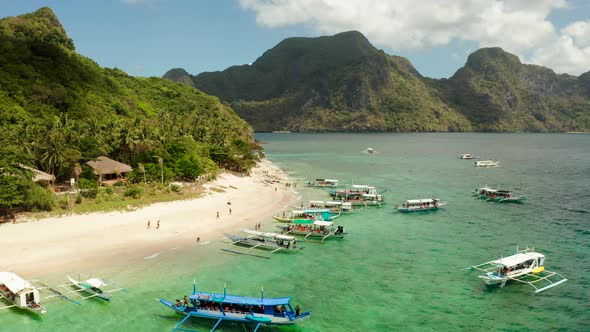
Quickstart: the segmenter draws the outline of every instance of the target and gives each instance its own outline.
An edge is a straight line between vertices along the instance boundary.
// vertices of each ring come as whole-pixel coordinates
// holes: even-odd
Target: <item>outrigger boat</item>
[[[315,179],[315,181],[310,181],[306,183],[306,186],[319,187],[337,187],[338,185],[339,180],[335,179],[326,179],[320,178],[322,179]]]
[[[127,290],[125,288],[121,288],[98,277],[90,278],[84,281],[79,281],[73,278],[66,274],[67,279],[71,283],[66,286],[72,286],[76,288],[75,292],[83,292],[91,295],[89,295],[84,297],[81,299],[98,298],[105,301],[110,301],[112,292],[123,290]],[[115,288],[109,287],[110,286],[115,286]]]
[[[527,248],[522,250],[517,249],[516,254],[470,267],[466,269],[475,269],[486,273],[478,277],[488,285],[500,285],[502,288],[510,280],[526,284],[533,287],[536,293],[538,293],[558,285],[568,280],[556,272],[549,271],[544,268],[545,257],[543,254],[536,252],[531,248]]]
[[[313,209],[327,209],[333,214],[339,214],[353,211],[352,210],[352,204],[348,202],[334,201],[321,201],[313,200],[309,202],[308,208]]]
[[[480,161],[476,161],[474,164],[475,167],[498,167],[500,166],[500,162],[499,161],[487,160],[482,160]]]
[[[414,212],[428,212],[437,210],[447,205],[447,201],[441,201],[437,198],[429,198],[425,199],[419,199],[407,200],[401,205],[396,206],[397,210],[403,213]]]
[[[478,188],[474,191],[473,197],[476,198],[484,199],[487,201],[492,201],[498,203],[510,202],[521,203],[527,199],[523,196],[513,196],[512,191],[508,190],[497,189],[488,187],[484,187]]]
[[[39,289],[26,280],[14,273],[10,272],[0,272],[0,297],[11,303],[11,305],[0,307],[0,309],[6,309],[14,307],[21,308],[40,315],[45,314],[46,310],[40,303],[41,299]]]
[[[239,236],[227,233],[223,233],[233,242],[231,244],[243,246],[249,248],[248,251],[253,249],[269,251],[271,254],[279,251],[286,251],[291,252],[300,250],[304,247],[297,246],[297,240],[295,237],[287,235],[269,232],[264,232],[253,230],[243,230],[244,236]]]
[[[272,216],[276,221],[288,223],[293,222],[300,220],[320,220],[329,221],[333,220],[339,216],[339,214],[332,214],[330,209],[311,208],[307,209],[288,211],[284,211],[281,215]]]
[[[460,159],[470,160],[471,159],[477,159],[480,157],[476,157],[474,156],[469,153],[465,153],[458,157]]]
[[[178,313],[186,315],[171,331],[195,331],[180,327],[191,317],[195,317],[213,319],[217,321],[210,331],[215,331],[222,321],[226,321],[242,323],[250,323],[255,324],[253,332],[257,331],[261,325],[291,325],[309,317],[312,312],[305,312],[301,313],[297,305],[294,309],[290,303],[291,298],[265,298],[263,288],[260,298],[233,295],[227,294],[226,286],[223,293],[197,292],[196,288],[193,284],[193,290],[192,294],[186,298],[186,302],[177,299],[175,303],[159,298],[159,302]]]
[[[350,203],[354,206],[380,206],[384,199],[383,195],[378,193],[375,187],[366,185],[354,185],[350,188],[345,190],[331,191],[330,194],[334,200],[338,200],[344,202]]]
[[[368,152],[366,153],[373,154],[375,153],[375,150],[374,149],[369,147],[366,151]]]
[[[334,222],[320,221],[317,220],[312,222],[297,222],[284,226],[277,226],[282,230],[283,234],[287,234],[303,236],[305,240],[312,239],[320,239],[322,243],[325,239],[335,238],[343,238],[347,234],[342,226],[338,226],[334,229]]]

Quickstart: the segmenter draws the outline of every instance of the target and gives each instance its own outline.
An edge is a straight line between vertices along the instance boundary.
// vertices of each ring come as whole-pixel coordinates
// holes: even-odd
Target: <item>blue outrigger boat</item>
[[[206,292],[197,292],[194,284],[192,295],[187,297],[188,303],[184,303],[178,299],[176,304],[160,298],[159,302],[178,313],[186,315],[171,331],[196,331],[180,327],[191,317],[198,317],[218,320],[210,331],[214,332],[222,321],[226,321],[242,323],[251,323],[255,324],[254,332],[258,330],[261,325],[289,325],[297,322],[310,316],[311,312],[300,313],[297,305],[294,309],[290,303],[290,298],[265,298],[263,289],[260,298],[249,297],[227,294],[225,286],[223,294]]]

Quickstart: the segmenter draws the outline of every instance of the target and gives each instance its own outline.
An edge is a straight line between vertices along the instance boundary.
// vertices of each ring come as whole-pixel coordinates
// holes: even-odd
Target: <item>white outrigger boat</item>
[[[372,148],[370,147],[366,149],[367,153],[372,154],[376,153],[374,152],[376,151]]]
[[[480,157],[473,156],[473,155],[469,153],[465,153],[458,157],[460,159],[469,160],[473,159],[477,159]]]
[[[308,208],[313,209],[327,209],[333,214],[339,214],[353,211],[352,210],[352,204],[348,202],[334,201],[326,201],[311,200],[309,203]]]
[[[305,186],[318,187],[336,187],[340,184],[338,184],[339,180],[335,179],[326,179],[320,178],[322,179],[315,179],[315,181],[308,181]]]
[[[474,192],[473,197],[483,199],[487,201],[490,201],[498,203],[504,203],[504,202],[508,203],[512,202],[517,203],[521,203],[527,199],[523,196],[514,196],[511,190],[506,190],[491,188],[486,186],[486,187],[477,188]]]
[[[121,288],[98,277],[90,278],[84,281],[79,281],[73,278],[66,274],[67,279],[71,283],[66,286],[72,286],[76,288],[75,292],[83,292],[89,294],[81,299],[98,298],[105,301],[110,301],[112,292],[123,290],[127,290],[125,288]],[[110,286],[116,286],[114,287],[108,287]]]
[[[434,211],[447,205],[447,201],[441,201],[437,198],[428,198],[424,199],[419,199],[407,200],[401,205],[396,206],[397,210],[403,213],[414,212],[425,212]]]
[[[329,221],[333,220],[339,216],[339,214],[333,214],[330,209],[324,208],[311,208],[309,209],[296,210],[290,211],[285,211],[281,213],[283,214],[273,216],[273,220],[274,219],[278,221],[287,223],[294,222],[300,220],[305,220],[309,221],[318,220]]]
[[[16,274],[11,272],[0,272],[0,297],[11,303],[11,305],[0,307],[0,309],[6,309],[14,307],[24,309],[37,314],[46,314],[46,309],[40,305],[41,298],[40,296],[39,289],[27,281]]]
[[[481,161],[476,161],[474,164],[475,167],[498,167],[500,166],[500,162],[499,161],[487,160],[479,160]]]
[[[280,251],[285,251],[290,252],[299,251],[304,248],[297,245],[297,239],[293,236],[269,232],[265,232],[253,230],[243,230],[244,236],[238,236],[233,234],[223,233],[232,241],[231,244],[246,247],[248,247],[248,254],[252,249],[259,250],[269,251],[271,254]],[[241,254],[245,254],[242,252],[237,252],[230,250],[223,250]]]
[[[375,187],[367,185],[354,185],[350,188],[345,190],[331,191],[330,195],[331,195],[334,200],[350,203],[354,206],[381,206],[381,204],[384,200],[384,196],[378,193]]]
[[[327,239],[334,238],[344,238],[347,233],[346,233],[341,225],[334,228],[334,222],[316,220],[312,222],[297,222],[284,226],[278,226],[284,234],[303,236],[305,240],[313,238],[318,239],[322,242]]]
[[[486,273],[478,277],[488,285],[500,285],[502,288],[510,280],[515,281],[529,285],[535,289],[535,293],[538,293],[558,285],[568,280],[556,272],[549,271],[544,268],[545,257],[543,254],[536,252],[531,248],[527,248],[522,250],[517,249],[516,254],[470,267],[466,269],[477,269]]]

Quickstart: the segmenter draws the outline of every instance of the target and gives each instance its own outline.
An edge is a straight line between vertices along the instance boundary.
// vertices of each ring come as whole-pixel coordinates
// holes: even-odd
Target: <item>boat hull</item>
[[[437,211],[441,208],[439,207],[422,208],[416,209],[412,209],[401,207],[397,207],[397,210],[402,213],[411,213],[430,212]]]
[[[272,325],[292,325],[303,319],[308,318],[311,314],[311,312],[302,313],[302,314],[291,319],[285,315],[284,316],[259,314],[253,315],[250,313],[239,313],[223,312],[219,310],[213,310],[197,309],[193,307],[187,307],[183,306],[177,307],[172,303],[163,299],[159,299],[160,303],[180,314],[203,318],[219,320],[220,319],[228,321],[239,322],[260,323]]]
[[[283,234],[298,236],[302,236],[306,238],[323,239],[340,238],[338,239],[344,238],[347,234],[346,232],[337,234],[334,232],[328,233],[330,234],[305,231],[289,230],[288,227],[282,226],[276,226],[279,227],[283,232]]]
[[[509,279],[505,276],[500,276],[496,274],[490,273],[487,274],[478,277],[483,280],[486,285],[491,286],[498,285],[506,282]]]

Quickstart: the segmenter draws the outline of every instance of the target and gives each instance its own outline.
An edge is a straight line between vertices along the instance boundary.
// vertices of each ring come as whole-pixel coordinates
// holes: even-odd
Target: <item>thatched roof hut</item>
[[[99,175],[118,174],[116,175],[122,174],[133,171],[132,167],[126,164],[116,161],[104,156],[101,156],[95,159],[97,160],[87,162],[86,164],[90,166],[94,171],[95,174]]]
[[[44,182],[53,183],[56,179],[54,175],[44,172],[29,166],[22,164],[18,164],[18,166],[24,169],[26,169],[32,172],[33,176],[32,180],[37,183],[40,182]]]

